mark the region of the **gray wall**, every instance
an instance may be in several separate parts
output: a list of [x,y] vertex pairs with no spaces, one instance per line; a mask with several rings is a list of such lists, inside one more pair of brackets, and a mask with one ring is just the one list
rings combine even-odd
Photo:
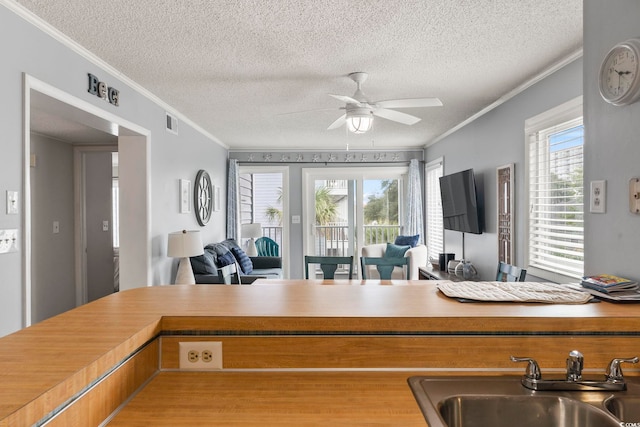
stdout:
[[[177,261],[166,256],[167,233],[183,229],[201,229],[205,241],[222,240],[225,234],[225,211],[214,212],[208,226],[200,228],[193,213],[179,214],[179,179],[190,179],[193,183],[198,169],[207,169],[214,184],[221,187],[223,200],[226,200],[226,182],[227,150],[210,137],[183,120],[179,124],[180,135],[176,136],[165,131],[165,106],[147,96],[132,85],[80,55],[26,21],[4,6],[0,6],[0,32],[4,40],[11,38],[11,43],[0,43],[0,55],[2,62],[0,69],[0,115],[3,119],[3,131],[0,148],[3,165],[0,172],[0,228],[18,229],[21,234],[24,230],[22,207],[19,215],[6,215],[6,190],[19,190],[21,201],[24,194],[23,181],[23,73],[28,74],[71,95],[150,131],[150,221],[151,270],[152,282],[140,285],[158,285],[171,283],[175,276]],[[25,253],[0,255],[0,337],[24,326],[23,300],[24,296],[22,265]],[[115,107],[87,93],[87,75],[89,71],[120,90],[120,107]],[[21,252],[25,245],[19,242]]]
[[611,47],[630,38],[639,37],[640,2],[636,0],[618,0],[612,1],[584,0],[584,18],[585,40],[584,63],[585,141],[585,180],[587,187],[590,180],[607,180],[607,201],[605,214],[586,214],[585,259],[587,274],[612,273],[640,280],[639,254],[640,250],[640,215],[630,214],[628,207],[628,182],[630,178],[640,176],[640,102],[621,107],[612,106],[603,101],[598,92],[598,75],[601,62]]
[[[111,218],[112,200],[112,153],[108,151],[83,152],[84,162],[85,186],[86,244],[87,301],[92,301],[110,294],[114,292],[114,254],[112,236],[112,222]],[[103,223],[106,219],[110,225],[108,231],[103,231]]]
[[[584,179],[586,195],[591,180],[607,180],[607,202],[605,214],[585,213],[585,274],[594,274],[606,272],[639,279],[638,256],[640,245],[640,216],[630,213],[628,207],[628,180],[640,176],[640,144],[637,139],[640,132],[640,102],[625,107],[614,107],[603,101],[598,93],[598,75],[601,62],[608,51],[615,44],[640,35],[637,22],[640,17],[640,3],[635,0],[618,0],[614,1],[584,0],[584,55],[582,59],[571,64],[480,119],[426,150],[427,160],[445,156],[445,172],[454,172],[471,166],[485,175],[485,200],[487,223],[487,234],[480,236],[470,236],[466,241],[466,255],[481,266],[483,277],[489,278],[497,257],[497,240],[495,218],[495,166],[516,162],[516,190],[522,195],[524,147],[523,123],[525,119],[583,93],[585,133]],[[459,233],[446,232],[447,249],[459,252]],[[516,254],[517,263],[522,263],[523,243],[517,239]],[[516,220],[516,235],[522,235],[524,228],[521,214]],[[516,194],[516,211],[522,213],[526,208]]]
[[[482,181],[478,180],[477,185],[482,185],[484,196],[485,232],[480,235],[465,233],[465,257],[475,265],[484,280],[494,280],[498,257],[496,213],[496,168],[509,163],[515,163],[516,242],[515,251],[517,265],[524,265],[522,239],[517,238],[525,232],[523,217],[526,207],[524,201],[524,165],[525,147],[524,124],[525,120],[576,97],[582,95],[582,59],[578,59],[527,89],[515,97],[437,143],[426,148],[426,160],[431,161],[440,157],[444,157],[444,173],[448,174],[471,168]],[[459,258],[462,254],[462,233],[454,231],[445,231],[445,251],[455,253]]]
[[[32,246],[32,321],[37,322],[75,307],[76,297],[75,285],[74,216],[73,147],[67,143],[33,134],[31,135],[32,151],[36,159],[35,166],[31,168],[32,208],[31,224],[32,240],[38,242]],[[53,233],[53,221],[59,222],[59,233]]]

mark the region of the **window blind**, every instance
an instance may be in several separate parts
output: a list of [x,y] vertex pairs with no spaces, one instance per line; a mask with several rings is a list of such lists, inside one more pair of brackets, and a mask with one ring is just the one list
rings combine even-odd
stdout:
[[529,156],[528,172],[529,194],[528,249],[528,265],[532,267],[573,278],[579,278],[583,275],[584,253],[583,154],[584,128],[582,116],[529,134]]
[[443,225],[443,218],[439,183],[439,179],[443,174],[443,162],[442,159],[426,164],[425,175],[426,231],[427,235],[425,241],[429,255],[437,258],[438,254],[444,252]]

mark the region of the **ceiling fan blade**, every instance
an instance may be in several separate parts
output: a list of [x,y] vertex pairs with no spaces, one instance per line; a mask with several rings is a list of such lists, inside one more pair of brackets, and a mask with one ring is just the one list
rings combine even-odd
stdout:
[[340,127],[345,124],[346,120],[346,114],[345,114],[341,116],[330,125],[327,129],[328,130],[336,129],[336,128]]
[[417,117],[404,113],[393,110],[383,108],[373,109],[373,114],[382,118],[397,122],[408,125],[412,125],[420,121],[421,119]]
[[409,98],[405,99],[400,99],[379,101],[375,103],[378,106],[384,108],[405,108],[428,107],[434,107],[443,105],[441,101],[437,98]]
[[353,98],[348,96],[342,95],[329,94],[329,96],[333,97],[343,102],[350,104],[354,104],[361,105],[361,102]]

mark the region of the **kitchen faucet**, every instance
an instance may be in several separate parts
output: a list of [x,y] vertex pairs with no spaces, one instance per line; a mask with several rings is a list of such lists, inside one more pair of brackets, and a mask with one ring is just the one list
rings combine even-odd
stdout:
[[573,390],[583,391],[596,390],[606,390],[613,391],[626,389],[626,385],[621,367],[621,363],[638,363],[639,357],[625,358],[613,358],[607,367],[604,378],[598,379],[584,379],[582,375],[584,360],[582,353],[577,350],[572,350],[566,360],[567,373],[565,379],[542,379],[541,371],[537,362],[532,358],[511,356],[512,362],[527,362],[528,364],[524,375],[521,381],[524,387],[534,390],[554,390],[558,391]]

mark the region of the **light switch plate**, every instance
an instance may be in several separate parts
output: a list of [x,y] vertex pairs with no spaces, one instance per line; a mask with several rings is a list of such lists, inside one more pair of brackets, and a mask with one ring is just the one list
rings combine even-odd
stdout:
[[18,192],[16,191],[7,191],[6,194],[6,213],[11,215],[18,214]]
[[636,214],[640,214],[640,178],[635,177],[630,179],[629,184],[629,208],[630,212]]
[[606,213],[606,180],[598,180],[596,181],[591,181],[590,186],[590,213]]
[[18,252],[18,229],[0,229],[0,254],[5,253],[14,252]]

